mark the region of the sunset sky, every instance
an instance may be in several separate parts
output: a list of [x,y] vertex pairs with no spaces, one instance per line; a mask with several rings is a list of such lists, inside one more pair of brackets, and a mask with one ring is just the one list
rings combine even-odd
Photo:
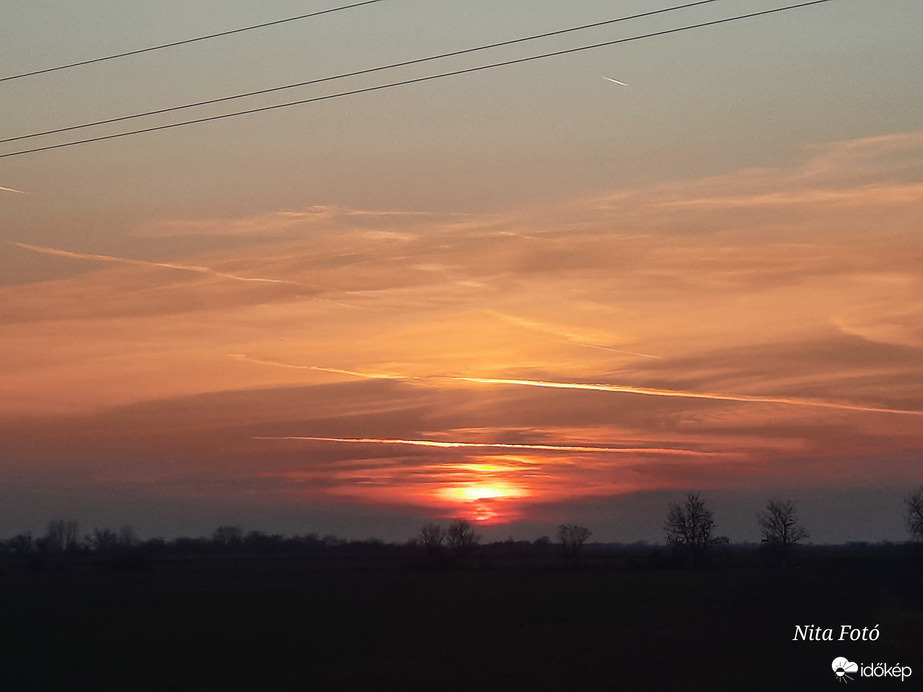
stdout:
[[[923,481],[923,92],[920,79],[923,6],[918,0],[843,0],[456,76],[140,135],[12,156],[26,149],[321,96],[646,34],[794,4],[773,0],[723,0],[671,12],[442,60],[95,128],[0,143],[0,538],[74,517],[84,530],[131,524],[142,537],[210,534],[221,523],[271,532],[408,540],[428,521],[474,518],[485,537],[534,539],[566,521],[591,527],[593,540],[662,541],[667,504],[699,490],[714,510],[719,530],[735,541],[759,540],[755,516],[769,498],[793,499],[815,542],[904,540],[902,497]],[[0,139],[295,83],[667,8],[668,2],[383,0],[330,14],[82,67],[0,81]],[[74,2],[11,2],[0,25],[0,78],[336,7],[311,1]]]

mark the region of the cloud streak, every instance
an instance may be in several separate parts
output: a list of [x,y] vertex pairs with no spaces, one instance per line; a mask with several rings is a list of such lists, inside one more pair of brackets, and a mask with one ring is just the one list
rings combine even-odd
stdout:
[[366,373],[349,370],[308,365],[291,364],[277,361],[253,358],[243,354],[234,353],[229,355],[230,358],[237,361],[296,370],[305,370],[344,375],[357,378],[379,380],[397,380],[404,381],[416,378],[411,378],[400,376],[381,373]]
[[452,377],[444,379],[494,385],[506,385],[561,389],[625,393],[649,396],[715,400],[722,401],[775,404],[824,408],[853,411],[923,416],[923,411],[883,408],[809,399],[750,395],[738,395],[651,388],[622,385],[560,382],[537,380],[466,377]]
[[506,378],[493,378],[466,376],[412,376],[378,373],[314,366],[302,366],[249,358],[240,354],[232,354],[231,358],[264,365],[332,373],[365,379],[378,379],[422,383],[444,381],[493,385],[620,393],[657,397],[694,399],[807,407],[859,412],[919,416],[923,416],[923,411],[917,410],[869,406],[807,398],[690,391],[603,383],[588,383]]
[[494,310],[485,310],[485,313],[497,318],[535,332],[553,335],[560,338],[544,337],[550,340],[578,346],[650,359],[662,359],[662,356],[621,349],[595,343],[592,336],[583,335],[572,330],[567,330],[545,323],[499,312]]
[[248,277],[219,271],[209,267],[194,265],[179,264],[113,256],[99,254],[81,253],[11,241],[10,244],[26,250],[48,255],[73,259],[105,262],[129,265],[151,267],[209,275],[225,279],[244,282],[276,284],[283,284],[303,286],[296,282],[287,280],[257,277]]
[[398,227],[400,232],[378,230],[373,232],[385,234],[392,239],[409,239],[406,228],[434,222],[456,222],[468,215],[455,213],[437,213],[425,211],[355,209],[331,205],[317,205],[309,207],[240,218],[184,219],[145,222],[135,227],[130,234],[137,237],[208,236],[273,238],[279,239],[300,237],[320,231],[357,227],[383,228]]
[[400,445],[452,449],[489,449],[591,453],[644,454],[691,456],[717,456],[721,453],[675,448],[619,447],[596,445],[574,445],[540,444],[486,442],[470,442],[375,438],[346,438],[303,436],[257,436],[253,439],[264,440],[290,440],[327,442],[356,444]]

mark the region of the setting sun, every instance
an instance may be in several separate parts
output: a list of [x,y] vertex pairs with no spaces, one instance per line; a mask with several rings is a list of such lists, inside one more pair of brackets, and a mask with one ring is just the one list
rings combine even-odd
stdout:
[[437,491],[436,495],[441,498],[458,502],[469,502],[488,499],[511,498],[523,497],[529,494],[526,490],[506,485],[482,485],[478,484],[459,487],[444,488]]
[[434,498],[443,506],[454,514],[460,514],[473,521],[484,523],[493,523],[499,521],[508,521],[521,515],[522,508],[517,500],[533,495],[528,489],[505,482],[500,483],[487,481],[440,488],[433,493]]

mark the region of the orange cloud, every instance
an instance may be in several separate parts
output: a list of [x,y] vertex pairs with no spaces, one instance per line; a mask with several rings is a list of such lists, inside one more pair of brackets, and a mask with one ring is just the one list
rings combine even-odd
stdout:
[[526,513],[537,503],[678,486],[698,477],[717,487],[741,487],[790,473],[817,484],[843,470],[846,478],[865,478],[867,464],[892,481],[912,478],[911,456],[923,446],[918,418],[923,408],[923,277],[919,271],[923,134],[913,133],[816,148],[801,166],[640,187],[595,198],[494,215],[457,217],[310,208],[242,219],[180,220],[137,232],[248,237],[248,246],[165,257],[55,249],[29,243],[5,244],[10,260],[83,265],[81,275],[0,287],[0,415],[4,455],[22,466],[39,457],[56,470],[75,454],[100,478],[180,486],[198,474],[222,480],[221,492],[336,499],[421,506],[448,513],[463,506],[500,517]]

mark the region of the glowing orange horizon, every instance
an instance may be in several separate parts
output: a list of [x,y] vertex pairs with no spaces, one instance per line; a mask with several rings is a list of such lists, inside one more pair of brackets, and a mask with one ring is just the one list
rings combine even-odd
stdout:
[[[701,451],[681,448],[647,447],[621,447],[602,445],[538,444],[521,443],[448,441],[416,439],[380,438],[350,438],[315,436],[256,436],[258,440],[319,442],[364,445],[410,446],[446,450],[479,450],[485,456],[469,458],[459,463],[432,463],[410,470],[399,466],[365,469],[358,473],[348,470],[336,475],[343,484],[332,493],[376,501],[408,501],[442,510],[448,516],[462,516],[481,523],[501,523],[521,518],[526,504],[556,498],[609,492],[615,486],[624,491],[623,484],[604,481],[598,476],[598,464],[583,462],[575,474],[575,464],[566,456],[570,454],[587,455],[608,454],[674,456],[711,458],[727,456],[726,452]],[[570,483],[552,470],[569,467]],[[540,452],[533,458],[503,452]]]
[[[612,494],[639,489],[629,474],[620,478],[612,477],[612,464],[586,457],[577,464],[568,450],[545,445],[533,455],[504,453],[504,448],[492,453],[485,442],[478,455],[467,456],[456,463],[446,460],[414,466],[382,459],[380,464],[356,466],[347,462],[337,462],[333,467],[293,472],[261,473],[259,476],[281,478],[293,482],[292,492],[298,494],[297,485],[310,484],[316,477],[335,481],[322,492],[329,495],[342,496],[375,504],[406,504],[428,508],[447,518],[461,516],[481,523],[505,523],[522,517],[530,504],[553,502],[578,497]],[[342,442],[367,443],[371,441],[346,438]],[[427,441],[379,441],[384,444]],[[449,443],[438,443],[434,448],[444,450]],[[336,438],[320,438],[326,441],[341,441]]]

